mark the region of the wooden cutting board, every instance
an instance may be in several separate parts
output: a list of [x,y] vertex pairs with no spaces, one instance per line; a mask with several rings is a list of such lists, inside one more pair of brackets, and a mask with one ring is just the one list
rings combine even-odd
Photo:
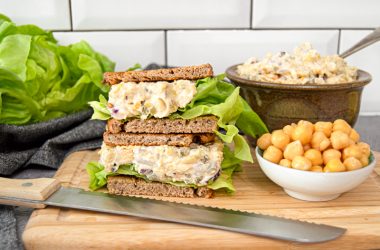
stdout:
[[[229,249],[234,248],[245,249],[249,248],[292,249],[302,249],[306,247],[313,249],[331,248],[352,249],[380,249],[380,162],[378,162],[375,170],[363,184],[335,200],[326,202],[306,202],[289,197],[276,185],[266,178],[260,169],[256,164],[245,164],[243,172],[237,173],[234,178],[234,184],[238,191],[233,195],[219,194],[213,199],[175,199],[183,202],[249,211],[318,223],[323,223],[346,228],[348,229],[345,235],[334,241],[316,244],[302,244],[264,238],[218,230],[130,217],[68,209],[52,208],[38,209],[33,212],[23,234],[23,241],[27,249],[83,249],[88,248],[103,249]],[[79,187],[87,190],[88,178],[85,167],[89,161],[98,160],[97,151],[82,151],[71,154],[64,162],[55,175],[65,186]],[[380,153],[376,153],[376,157],[380,160]]]

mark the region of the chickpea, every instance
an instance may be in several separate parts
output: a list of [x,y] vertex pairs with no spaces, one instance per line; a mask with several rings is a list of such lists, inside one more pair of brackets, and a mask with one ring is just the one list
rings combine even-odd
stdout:
[[358,145],[351,145],[343,150],[343,152],[342,156],[343,160],[345,160],[350,157],[353,157],[357,159],[360,159],[363,155],[362,151]]
[[333,124],[330,122],[318,122],[314,124],[315,131],[319,131],[324,133],[327,136],[325,137],[330,137],[332,132]]
[[352,128],[351,127],[345,120],[341,119],[338,119],[334,121],[333,125],[333,129],[334,133],[336,131],[340,131],[346,133],[348,136],[350,133]]
[[282,150],[284,150],[287,145],[289,144],[290,140],[289,136],[281,130],[276,130],[272,132],[271,141],[273,145]]
[[312,130],[313,133],[314,131],[314,127],[313,123],[309,122],[310,121],[301,120],[298,122],[298,126],[305,126]]
[[298,169],[301,170],[310,170],[312,166],[312,164],[310,160],[305,157],[301,156],[295,156],[292,162],[292,168]]
[[262,135],[257,141],[257,145],[260,149],[265,150],[271,145],[271,135],[270,133],[266,133]]
[[282,151],[279,149],[272,145],[271,145],[264,151],[263,158],[274,163],[278,164],[282,158],[283,156]]
[[290,138],[294,130],[294,127],[290,125],[286,125],[283,129],[284,133],[288,135]]
[[305,153],[304,152],[301,142],[297,140],[297,141],[292,142],[288,144],[285,148],[284,153],[284,158],[287,159],[291,161],[297,156],[301,156]]
[[330,138],[332,146],[335,149],[342,149],[348,147],[350,144],[349,136],[345,132],[339,131],[335,131],[331,134],[331,138]]
[[327,138],[323,140],[320,144],[320,150],[323,151],[331,147],[331,141]]
[[310,144],[307,144],[303,146],[304,151],[306,151],[310,149],[311,148]]
[[357,144],[354,142],[355,141],[350,138],[349,139],[349,146]]
[[367,166],[369,163],[369,158],[365,156],[363,156],[359,159],[363,167]]
[[349,158],[345,159],[343,163],[347,170],[350,171],[362,168],[363,167],[362,164],[357,158],[353,157],[347,157]]
[[299,125],[293,130],[292,137],[293,141],[295,141],[299,140],[302,144],[303,145],[309,144],[312,138],[313,132],[313,130],[310,126],[303,124]]
[[291,168],[291,161],[287,159],[282,159],[279,163],[279,165],[289,168]]
[[323,168],[320,166],[312,166],[312,169],[311,167],[310,171],[315,172],[323,172]]
[[323,165],[323,160],[321,152],[315,149],[310,149],[305,152],[304,157],[305,157],[310,160],[313,166]]
[[367,143],[361,142],[360,141],[357,145],[359,146],[362,151],[363,154],[368,157],[370,156],[370,147]]
[[360,140],[360,136],[358,132],[354,129],[352,129],[349,135],[350,139],[352,139],[355,143],[359,141]]
[[317,149],[315,150],[323,151],[329,147],[331,143],[330,142],[330,141],[323,132],[319,131],[317,131],[313,134],[312,138],[311,143],[312,148]]
[[325,167],[324,168],[324,172],[341,172],[346,171],[346,167],[344,165],[340,160],[340,159],[335,158],[330,160],[329,160]]
[[335,159],[339,159],[340,161],[341,156],[341,152],[335,149],[329,149],[325,151],[324,151],[322,155],[324,164],[326,165],[330,160]]

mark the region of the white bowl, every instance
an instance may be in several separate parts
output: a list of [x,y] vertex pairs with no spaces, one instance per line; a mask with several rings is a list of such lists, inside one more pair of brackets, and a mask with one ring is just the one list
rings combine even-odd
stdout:
[[256,154],[259,165],[268,178],[283,188],[286,193],[291,196],[298,199],[308,201],[325,201],[332,200],[338,197],[343,193],[348,191],[356,187],[366,180],[373,170],[375,166],[376,160],[371,152],[371,161],[367,167],[352,171],[331,173],[305,171],[284,167],[266,160],[262,156],[262,151],[256,146]]

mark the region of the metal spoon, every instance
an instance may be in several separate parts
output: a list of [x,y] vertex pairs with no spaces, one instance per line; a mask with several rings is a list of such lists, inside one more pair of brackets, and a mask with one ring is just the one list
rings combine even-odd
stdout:
[[373,31],[373,32],[369,34],[353,46],[339,55],[340,57],[345,58],[370,45],[380,40],[380,26]]

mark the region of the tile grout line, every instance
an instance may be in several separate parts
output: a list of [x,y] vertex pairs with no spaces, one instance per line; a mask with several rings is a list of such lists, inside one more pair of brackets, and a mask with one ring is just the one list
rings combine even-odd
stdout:
[[69,6],[70,20],[70,31],[73,31],[73,25],[72,10],[72,5],[71,0],[68,0]]
[[86,29],[58,30],[52,29],[51,32],[133,32],[156,31],[201,31],[205,30],[212,31],[334,31],[355,30],[359,31],[364,30],[373,30],[373,28],[343,28],[345,29],[339,28],[255,28],[250,28],[187,28],[165,29],[148,29],[150,28],[144,29]]
[[250,21],[249,25],[250,29],[253,29],[253,12],[254,4],[254,0],[250,0],[250,18],[249,22]]
[[164,30],[164,53],[165,51],[164,58],[165,66],[168,66],[168,51],[167,36],[167,30]]

